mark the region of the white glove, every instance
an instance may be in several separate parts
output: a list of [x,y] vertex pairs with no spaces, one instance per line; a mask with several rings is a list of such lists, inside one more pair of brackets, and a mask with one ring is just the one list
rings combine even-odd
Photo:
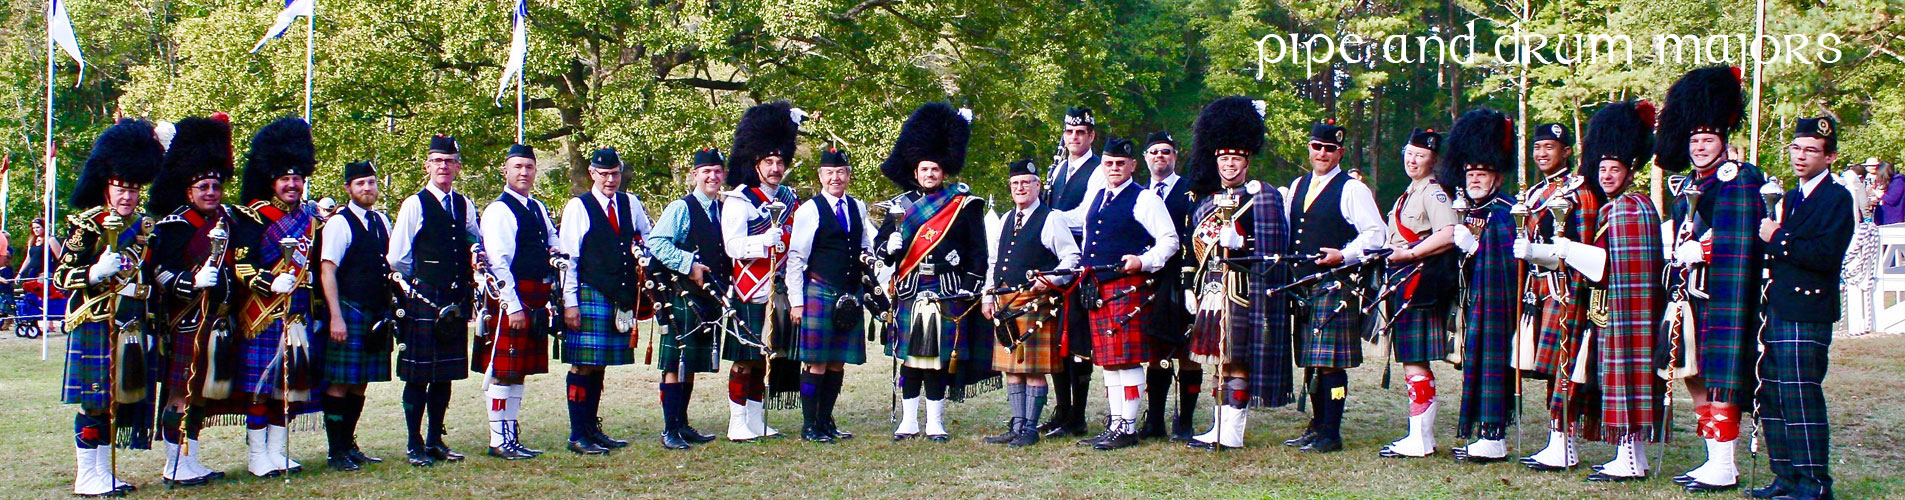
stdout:
[[1465,224],[1458,224],[1455,227],[1452,237],[1453,243],[1462,251],[1466,254],[1472,255],[1479,248],[1479,243],[1476,237]]
[[1517,241],[1517,249],[1526,251],[1525,259],[1531,263],[1546,269],[1552,270],[1560,268],[1561,263],[1561,255],[1555,244],[1528,244],[1524,241]]
[[1226,225],[1222,227],[1219,238],[1219,242],[1224,248],[1231,249],[1241,249],[1244,243],[1244,239],[1237,231],[1234,225]]
[[293,292],[296,286],[296,278],[290,274],[279,274],[272,282],[270,288],[271,292],[277,294],[285,294]]
[[1701,244],[1696,241],[1687,241],[1677,246],[1674,250],[1674,261],[1679,265],[1689,265],[1705,262],[1704,257],[1704,251]]
[[100,255],[98,261],[89,268],[88,284],[97,284],[120,271],[123,266],[123,257],[117,252],[108,252]]
[[1184,290],[1184,302],[1187,312],[1193,313],[1197,312],[1198,302],[1195,291],[1191,290]]
[[901,247],[902,241],[901,236],[897,231],[896,233],[891,234],[885,247],[885,253],[891,254],[897,252]]
[[194,289],[204,289],[218,285],[219,275],[219,269],[215,267],[204,267],[195,273],[193,277],[192,285]]
[[1513,258],[1525,260],[1529,258],[1530,252],[1530,243],[1528,240],[1519,238],[1513,241],[1512,250]]

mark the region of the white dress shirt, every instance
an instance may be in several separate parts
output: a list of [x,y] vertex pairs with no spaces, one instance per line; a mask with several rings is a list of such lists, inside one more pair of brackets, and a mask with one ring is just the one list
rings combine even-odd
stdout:
[[[728,257],[746,266],[751,261],[770,257],[772,247],[780,241],[780,234],[770,234],[764,231],[760,234],[749,234],[750,221],[767,216],[762,209],[753,205],[745,191],[754,188],[747,186],[742,186],[734,190],[724,192],[719,222],[725,239],[724,249]],[[771,290],[760,286],[753,295],[741,298],[746,302],[757,304],[765,303]],[[778,194],[790,188],[777,186],[770,192],[763,188],[770,198],[764,205],[778,200]]]
[[[520,226],[514,212],[502,200],[495,200],[486,206],[481,218],[484,222],[482,229],[484,246],[492,273],[501,283],[500,297],[507,315],[522,311],[524,307],[517,294],[516,281],[510,268],[517,254],[516,239]],[[548,248],[554,248],[558,245],[557,231],[551,223],[545,205],[505,187],[503,193],[542,217]]]
[[[412,195],[403,201],[391,230],[388,251],[386,258],[392,270],[408,276],[413,273],[411,267],[413,260],[412,250],[416,233],[420,230],[423,219],[422,201],[419,195]],[[475,205],[467,196],[462,196],[462,207],[443,207],[453,211],[453,215],[461,219],[470,237],[474,239],[481,238],[480,228]],[[422,193],[432,196],[430,202],[439,204],[450,195],[455,193],[440,190],[433,184],[428,184]]]
[[[353,241],[353,233],[347,221],[334,217],[323,225],[322,244],[319,252],[321,261],[327,261],[340,265],[344,256]],[[367,229],[371,226],[373,218],[383,224],[388,232],[390,225],[389,221],[380,213],[360,207],[355,202],[346,202],[346,209],[362,223]]]
[[[1155,241],[1139,256],[1143,273],[1153,273],[1164,266],[1166,261],[1177,252],[1180,244],[1176,230],[1167,207],[1159,195],[1137,185],[1128,178],[1119,186],[1108,186],[1089,196],[1075,209],[1064,213],[1068,229],[1081,231],[1084,237],[1079,243],[1080,248],[1087,247],[1092,238],[1088,232],[1082,232],[1089,212],[1096,205],[1104,203],[1097,195],[1102,194],[1105,199],[1115,198],[1125,189],[1140,189],[1132,214]],[[1054,217],[1061,215],[1055,211]]]
[[[562,272],[564,305],[575,308],[579,301],[579,284],[576,271],[580,256],[580,246],[583,238],[590,228],[590,219],[581,197],[577,196],[565,203],[557,244],[557,249],[570,257],[570,265]],[[635,241],[642,241],[650,231],[650,221],[639,198],[631,193],[617,193],[622,195],[629,207],[630,220],[617,222],[635,231]],[[586,195],[594,197],[598,205],[606,212],[619,209],[610,206],[611,198],[592,188]]]
[[[1356,237],[1337,248],[1342,252],[1345,264],[1353,264],[1361,262],[1366,251],[1383,248],[1387,230],[1383,214],[1374,200],[1373,194],[1365,184],[1355,179],[1348,179],[1341,193],[1339,211],[1358,233]],[[1299,176],[1290,186],[1285,205],[1286,218],[1307,204],[1308,193],[1298,190],[1304,176]],[[1338,175],[1343,175],[1343,168],[1339,166],[1320,176],[1311,173],[1310,190],[1318,193]]]
[[[1068,229],[1059,221],[1060,212],[1054,211],[1048,215],[1039,235],[1039,240],[1042,245],[1056,255],[1058,262],[1051,270],[1070,269],[1075,268],[1081,257],[1081,250]],[[998,281],[995,272],[999,256],[1002,252],[998,251],[997,242],[1003,239],[1007,227],[1016,224],[1020,213],[1030,214],[1038,210],[1041,205],[1035,197],[1027,208],[1020,209],[1016,208],[1000,216],[999,223],[1000,227],[992,239],[995,243],[994,251],[988,252],[985,289],[992,289]],[[995,296],[987,294],[983,298],[983,303],[991,303],[995,301]],[[1063,284],[1063,281],[1054,280],[1055,284]]]
[[[789,245],[784,279],[788,289],[789,304],[798,307],[804,304],[805,274],[813,247],[815,233],[820,223],[818,211],[814,203],[801,203],[793,215],[791,239]],[[866,204],[862,201],[849,196],[845,197],[859,214],[859,222],[863,228],[860,246],[863,252],[873,252],[876,228],[867,217]],[[834,210],[842,199],[828,194],[823,191],[820,195],[830,210]]]

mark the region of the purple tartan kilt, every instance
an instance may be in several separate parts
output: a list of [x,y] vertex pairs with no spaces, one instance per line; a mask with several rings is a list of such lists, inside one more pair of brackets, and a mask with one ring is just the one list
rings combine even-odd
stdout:
[[[519,379],[527,375],[549,373],[548,337],[538,325],[548,321],[546,308],[552,291],[549,283],[518,280],[515,288],[528,318],[527,329],[510,329],[501,303],[491,303],[490,307],[496,316],[495,322],[485,327],[494,334],[474,339],[470,370],[474,373],[490,372],[491,376],[500,379]],[[493,372],[491,366],[492,350],[495,354]]]
[[[1093,360],[1097,366],[1112,366],[1155,361],[1157,356],[1153,349],[1154,345],[1144,334],[1146,320],[1149,315],[1139,309],[1155,287],[1143,284],[1148,276],[1134,274],[1099,283],[1100,294],[1106,299],[1104,306],[1089,312]],[[1125,292],[1132,287],[1138,287],[1135,291]]]
[[[169,349],[166,378],[165,382],[173,391],[190,386],[190,393],[197,394],[202,388],[209,370],[206,361],[211,342],[210,329],[201,327],[193,327],[196,331],[189,333],[182,333],[174,331],[162,332],[167,339]],[[233,319],[228,317],[223,322],[225,328],[235,327]],[[170,328],[170,323],[163,323],[161,327]]]
[[[438,318],[440,309],[428,307],[419,298],[406,298],[406,316],[401,322],[402,337],[397,348],[397,374],[404,382],[439,382],[461,380],[468,377],[468,365],[469,324],[465,316],[472,312],[470,307],[461,307],[461,315],[453,318]],[[415,284],[417,294],[431,298],[439,306],[449,306],[451,295],[448,291],[426,283]]]
[[1390,332],[1396,359],[1399,363],[1422,363],[1443,360],[1450,354],[1451,346],[1447,333],[1448,302],[1441,304],[1408,308],[1402,311],[1390,326]]
[[810,276],[803,293],[803,314],[800,325],[798,348],[793,354],[793,358],[803,363],[818,363],[841,362],[852,364],[863,364],[866,360],[864,322],[854,320],[850,328],[839,328],[834,323],[836,311],[835,304],[844,291],[820,282]]
[[1308,368],[1354,368],[1362,363],[1361,319],[1354,308],[1344,306],[1341,311],[1336,311],[1346,298],[1347,292],[1346,287],[1355,285],[1336,282],[1326,282],[1311,289],[1308,325],[1301,326],[1297,332],[1300,348],[1296,354],[1297,366]]

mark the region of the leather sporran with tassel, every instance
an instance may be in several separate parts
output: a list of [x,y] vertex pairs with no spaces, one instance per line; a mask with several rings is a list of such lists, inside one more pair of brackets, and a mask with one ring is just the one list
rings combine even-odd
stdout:
[[940,355],[940,338],[942,334],[942,315],[936,294],[926,292],[916,299],[909,319],[910,329],[906,332],[908,345],[906,356],[911,357],[936,358]]

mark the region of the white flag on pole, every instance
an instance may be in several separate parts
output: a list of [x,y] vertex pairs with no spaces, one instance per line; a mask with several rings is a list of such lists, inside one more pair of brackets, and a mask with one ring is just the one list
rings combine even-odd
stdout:
[[286,6],[276,17],[274,22],[267,32],[254,46],[250,51],[254,53],[270,40],[282,36],[299,16],[310,16],[314,14],[316,0],[286,0]]
[[499,88],[494,99],[500,103],[500,99],[511,85],[512,81],[522,70],[526,56],[526,42],[527,34],[526,19],[527,15],[526,4],[527,0],[517,0],[513,16],[514,22],[513,27],[512,40],[505,68],[499,80]]
[[59,0],[51,0],[47,25],[47,33],[50,40],[79,64],[79,80],[83,81],[84,70],[86,65],[67,11],[63,2]]

